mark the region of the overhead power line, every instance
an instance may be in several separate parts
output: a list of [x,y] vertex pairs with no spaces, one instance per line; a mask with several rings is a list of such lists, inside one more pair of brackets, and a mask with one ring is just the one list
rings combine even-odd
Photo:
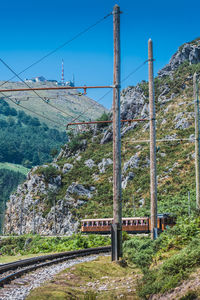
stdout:
[[48,120],[48,121],[52,121],[51,122],[63,127],[64,127],[64,125],[47,117],[40,114],[22,105],[17,103],[10,97],[6,95],[2,92],[0,93],[2,94],[4,98],[6,98],[12,102],[17,106],[19,106],[28,111],[38,116]]
[[[107,92],[93,104],[87,109],[86,109],[79,115],[70,122],[73,122],[79,119],[84,115],[85,115],[85,113],[92,109],[95,106],[101,106],[101,104],[99,102],[103,99],[110,93],[111,93],[112,90],[110,90]],[[131,76],[135,73],[141,68],[149,61],[147,60],[144,61],[144,62],[137,67],[132,71],[124,78],[123,78],[121,82],[123,83],[124,82]]]
[[[65,42],[59,46],[42,57],[27,67],[19,73],[17,74],[20,75],[29,69],[42,61],[48,57],[64,47],[68,44],[75,40],[93,28],[97,25],[102,22],[110,16],[112,15],[112,12],[105,16],[83,30],[70,39]],[[18,76],[16,75],[14,75],[8,80],[1,84],[0,87],[7,83],[11,80]]]
[[4,60],[0,58],[0,60],[4,66],[5,66],[17,77],[29,88],[45,103],[48,105],[61,112],[68,116],[73,118],[73,116],[60,109],[53,105],[47,102],[33,89],[15,72]]

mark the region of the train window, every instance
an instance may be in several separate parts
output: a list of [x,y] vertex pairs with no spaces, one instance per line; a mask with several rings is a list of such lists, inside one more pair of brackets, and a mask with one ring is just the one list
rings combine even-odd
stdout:
[[108,221],[108,225],[110,226],[111,225],[111,221]]
[[102,222],[100,220],[99,225],[100,226],[102,226]]
[[131,221],[129,219],[128,221],[128,225],[131,225]]
[[85,223],[84,221],[84,227],[88,226],[87,225],[86,221]]
[[107,225],[107,221],[103,221],[103,226],[106,226]]
[[92,226],[92,222],[90,220],[89,225],[90,226]]
[[94,222],[94,226],[97,226],[97,222],[95,220]]
[[142,225],[142,220],[138,220],[138,225]]
[[135,220],[133,220],[133,225],[137,225],[137,221]]
[[143,224],[146,225],[147,224],[147,220],[143,220]]
[[123,221],[123,225],[126,225],[126,221],[124,219]]

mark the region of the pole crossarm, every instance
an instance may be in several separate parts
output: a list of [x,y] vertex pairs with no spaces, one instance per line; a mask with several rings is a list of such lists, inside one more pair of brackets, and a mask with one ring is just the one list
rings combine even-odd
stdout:
[[[83,122],[69,123],[65,126],[67,127],[71,125],[85,125],[96,124],[109,123],[113,123],[113,121],[112,120],[108,120],[106,121],[97,121]],[[150,121],[147,119],[129,119],[125,120],[121,120],[121,122],[129,122],[127,123],[135,122]]]
[[9,89],[0,89],[0,92],[4,92],[2,93],[9,92],[27,91],[33,91],[38,90],[36,91],[43,90],[68,90],[79,89],[83,89],[86,93],[86,89],[95,89],[110,88],[114,88],[116,87],[112,85],[110,86],[80,86],[74,87],[68,86],[50,87],[45,87],[27,88]]

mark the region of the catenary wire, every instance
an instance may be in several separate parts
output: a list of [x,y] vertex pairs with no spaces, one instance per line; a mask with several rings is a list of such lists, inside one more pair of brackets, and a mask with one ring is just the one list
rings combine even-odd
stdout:
[[63,113],[69,117],[72,117],[73,119],[73,116],[60,109],[55,106],[51,104],[46,102],[37,92],[24,81],[23,80],[8,64],[2,59],[0,57],[0,60],[4,66],[5,66],[17,77],[29,88],[45,103],[50,106],[59,111]]
[[19,106],[28,111],[35,114],[36,115],[43,118],[48,120],[51,121],[51,122],[63,127],[64,127],[64,125],[47,117],[40,114],[28,108],[23,106],[24,105],[18,104],[10,97],[6,95],[2,92],[0,92],[3,96],[5,98],[6,98],[12,102],[17,106]]
[[[46,58],[53,54],[59,50],[64,47],[68,44],[75,40],[91,29],[93,28],[100,23],[113,14],[111,13],[110,13],[105,16],[97,21],[93,24],[89,26],[85,29],[77,34],[73,37],[65,42],[59,46],[42,57],[27,67],[19,73],[17,74],[19,75],[23,73],[29,69],[42,61]],[[1,84],[0,87],[7,83],[11,80],[15,78],[17,76],[15,75],[8,80]]]
[[[73,122],[81,118],[84,114],[90,110],[95,106],[101,106],[101,104],[99,102],[104,98],[110,93],[111,93],[112,90],[110,90],[107,92],[99,99],[87,109],[85,110],[79,115],[70,122]],[[123,83],[125,81],[131,76],[135,73],[141,68],[149,61],[147,60],[146,60],[131,72],[124,78],[123,78],[121,82]]]

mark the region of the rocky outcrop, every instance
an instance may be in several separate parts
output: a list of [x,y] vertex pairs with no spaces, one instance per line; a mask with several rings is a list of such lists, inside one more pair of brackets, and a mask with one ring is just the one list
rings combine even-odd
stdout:
[[123,120],[132,119],[136,118],[140,116],[145,116],[148,111],[148,105],[146,105],[145,100],[147,100],[147,99],[140,85],[138,84],[137,86],[133,87],[128,87],[121,92],[121,119]]
[[[72,209],[75,207],[77,208],[85,204],[87,200],[91,198],[95,188],[91,187],[88,189],[79,184],[73,183],[66,189],[66,197],[56,200],[56,194],[62,183],[62,175],[53,176],[47,181],[44,175],[39,172],[37,166],[28,174],[27,179],[23,184],[19,185],[15,194],[11,195],[10,200],[7,204],[7,210],[5,218],[5,233],[12,233],[19,234],[20,232],[25,233],[33,232],[35,227],[35,232],[39,234],[50,235],[55,233],[71,235],[73,233],[77,231],[79,224],[79,220],[76,219],[72,213]],[[71,169],[72,165],[70,166],[65,164],[65,169]]]
[[106,169],[109,165],[113,164],[113,161],[109,158],[107,159],[103,158],[101,163],[98,164],[98,166],[100,173],[105,173]]
[[191,64],[196,64],[200,62],[200,40],[195,43],[187,43],[180,47],[176,53],[174,54],[170,60],[170,62],[162,69],[158,72],[158,76],[161,77],[168,76],[172,76],[173,72],[174,71],[182,64],[186,61],[187,61]]

